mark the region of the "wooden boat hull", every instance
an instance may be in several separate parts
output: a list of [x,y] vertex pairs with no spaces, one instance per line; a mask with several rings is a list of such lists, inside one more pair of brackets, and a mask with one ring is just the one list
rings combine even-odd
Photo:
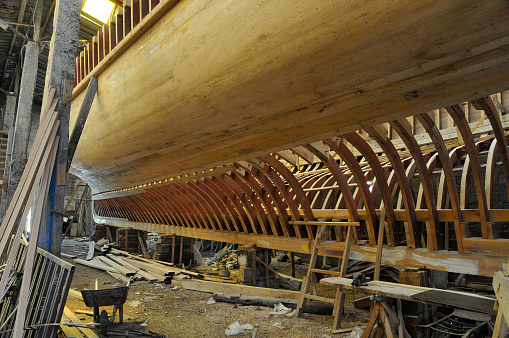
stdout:
[[[71,116],[71,130],[84,95],[87,79],[97,75],[98,91],[71,166],[71,172],[85,180],[97,193],[144,184],[249,158],[356,130],[360,128],[472,99],[509,88],[509,7],[506,1],[387,1],[266,1],[236,0],[232,1],[180,1],[159,19],[150,21],[151,26],[143,28],[144,18],[123,40],[133,39],[114,59],[107,55],[84,76],[74,91]],[[164,0],[153,9],[164,8]]]

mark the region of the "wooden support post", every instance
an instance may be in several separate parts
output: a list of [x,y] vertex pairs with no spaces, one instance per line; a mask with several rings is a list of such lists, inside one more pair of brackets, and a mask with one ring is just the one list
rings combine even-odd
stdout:
[[252,285],[255,286],[256,286],[257,278],[257,272],[256,267],[257,263],[256,256],[256,248],[252,248],[250,252],[251,252],[251,267],[252,281]]
[[106,225],[106,232],[107,238],[109,243],[113,243],[114,241],[111,233],[110,226],[108,225]]
[[267,289],[270,285],[269,284],[269,259],[268,250],[266,249],[264,249],[265,268],[265,282]]
[[171,262],[174,263],[175,263],[175,247],[176,239],[174,234],[172,237],[172,253]]
[[294,252],[289,252],[290,262],[291,276],[295,278],[295,272],[296,274],[295,267],[295,261]]
[[375,266],[374,279],[376,281],[380,279],[380,275],[381,265],[383,247],[384,235],[384,231],[383,231],[385,224],[385,206],[382,210],[380,219],[380,223],[377,241],[377,245],[376,258]]
[[138,251],[137,249],[138,254],[141,254],[142,252],[141,248],[142,240],[140,236],[140,231],[137,231],[137,236],[138,242],[137,240],[138,245],[137,245],[138,247]]
[[182,261],[183,249],[184,237],[180,237],[180,241],[179,256],[179,265],[183,264],[182,263]]
[[129,229],[125,229],[124,234],[125,252],[126,250],[128,253],[128,237]]

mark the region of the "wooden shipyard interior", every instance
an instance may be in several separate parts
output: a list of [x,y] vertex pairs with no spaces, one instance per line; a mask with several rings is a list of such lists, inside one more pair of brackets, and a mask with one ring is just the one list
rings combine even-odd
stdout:
[[509,4],[506,0],[450,1],[224,0],[0,0],[0,175],[0,337],[184,337],[232,335],[258,337],[509,337]]

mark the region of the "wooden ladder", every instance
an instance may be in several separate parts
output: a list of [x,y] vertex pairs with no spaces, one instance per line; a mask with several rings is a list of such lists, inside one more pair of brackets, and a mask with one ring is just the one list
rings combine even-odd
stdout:
[[[335,299],[319,296],[316,294],[316,279],[315,274],[324,274],[333,275],[341,277],[345,277],[348,264],[348,260],[353,239],[354,226],[359,226],[360,222],[313,222],[313,224],[319,223],[320,227],[317,232],[315,240],[313,244],[312,253],[306,277],[304,277],[296,310],[298,318],[301,316],[308,300],[316,300],[335,304],[333,314],[334,318],[333,325],[333,331],[339,328],[344,307],[345,295],[341,287],[337,287]],[[320,249],[327,250],[330,254],[337,253],[343,252],[342,257],[341,266],[339,271],[332,271],[316,268],[318,253]],[[322,246],[323,236],[330,233],[327,229],[333,226],[337,228],[344,226],[348,226],[347,235],[345,244],[343,248],[335,248],[332,246]]]

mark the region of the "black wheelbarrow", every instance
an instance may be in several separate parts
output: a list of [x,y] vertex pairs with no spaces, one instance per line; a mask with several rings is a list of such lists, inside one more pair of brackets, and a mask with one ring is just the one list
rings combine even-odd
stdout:
[[[86,306],[94,308],[94,322],[104,325],[115,322],[115,316],[117,309],[119,312],[119,322],[123,324],[123,305],[126,301],[129,289],[128,285],[123,287],[95,290],[82,290],[81,292]],[[104,306],[114,306],[112,317],[108,317],[107,311],[103,309],[100,313],[99,307]]]

